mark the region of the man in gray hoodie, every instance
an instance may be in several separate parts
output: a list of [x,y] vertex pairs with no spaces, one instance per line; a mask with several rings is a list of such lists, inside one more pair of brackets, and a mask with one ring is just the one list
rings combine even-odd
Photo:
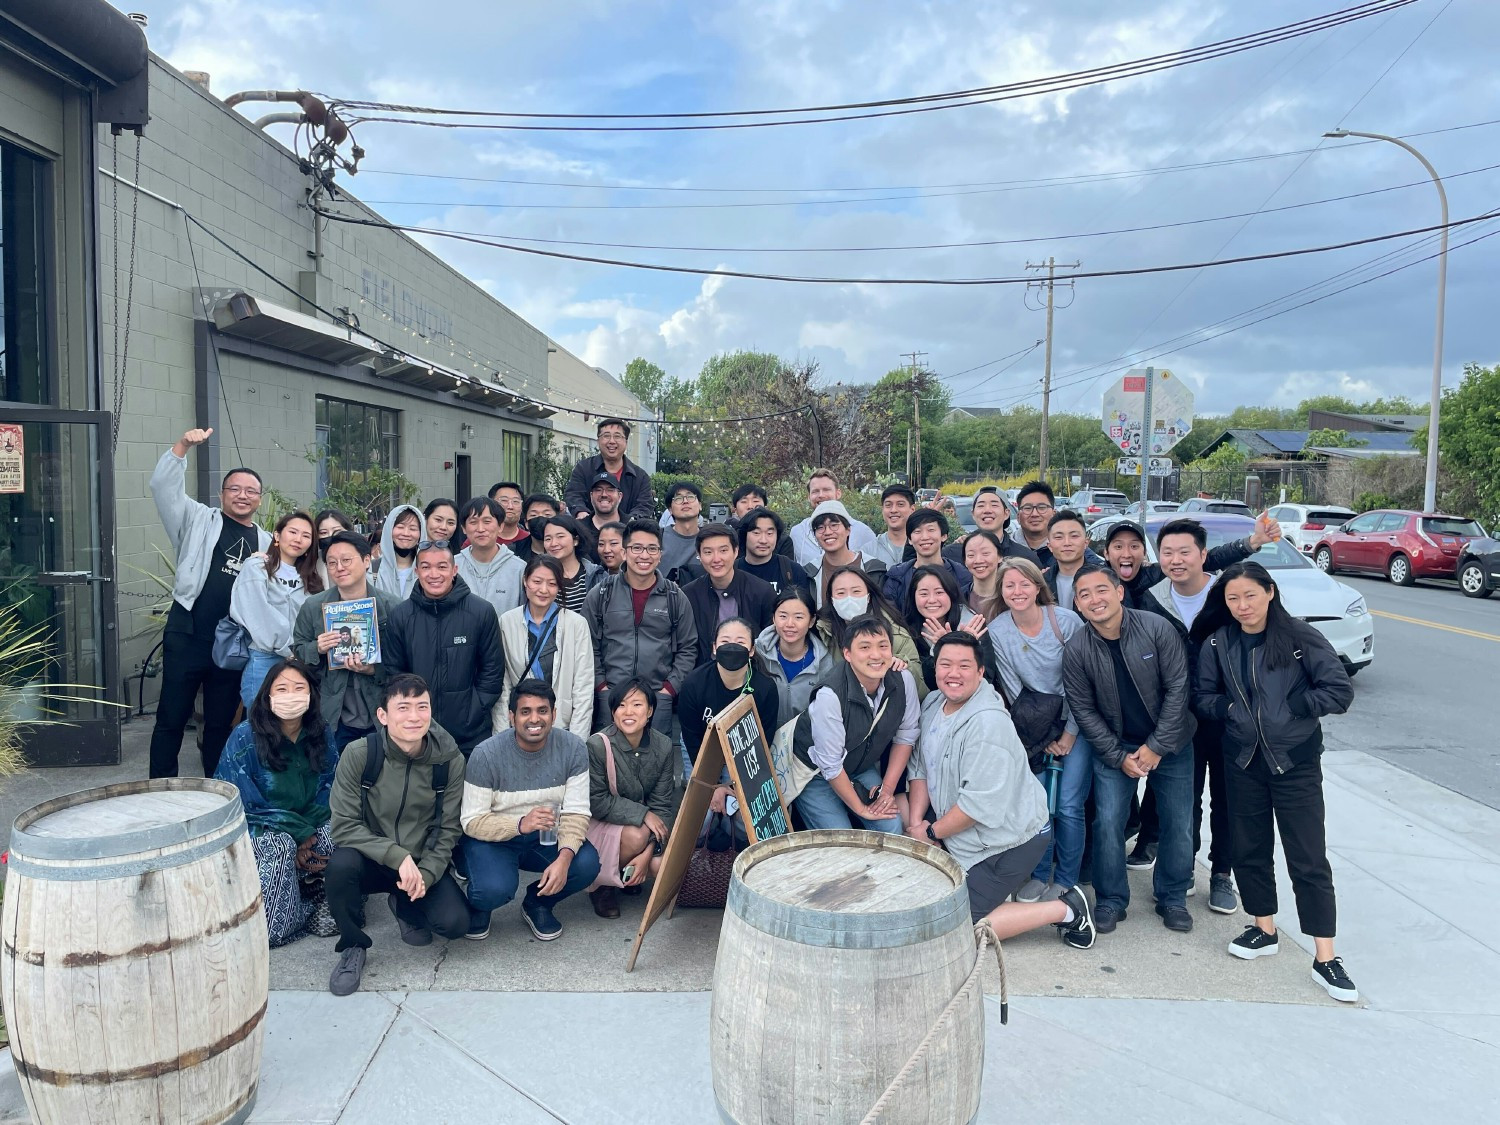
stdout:
[[173,599],[163,635],[162,685],[151,742],[149,771],[152,778],[177,776],[182,737],[200,687],[204,694],[204,722],[201,752],[204,777],[212,777],[231,729],[239,698],[239,672],[217,668],[210,657],[218,621],[228,614],[233,584],[245,559],[270,547],[271,536],[253,522],[263,494],[260,476],[250,468],[235,468],[226,473],[221,484],[220,508],[211,508],[186,495],[187,452],[211,439],[213,429],[190,429],[160,458],[149,484],[162,522],[177,557]]
[[497,617],[520,605],[523,599],[522,585],[525,563],[509,548],[499,541],[506,512],[498,501],[485,497],[475,497],[464,504],[460,513],[460,522],[469,543],[456,557],[459,574],[472,592],[488,601],[495,609]]
[[965,870],[973,921],[986,920],[1000,941],[1048,924],[1055,924],[1064,943],[1085,950],[1094,944],[1095,932],[1089,905],[1079,886],[1068,887],[1056,900],[1028,903],[1006,901],[1028,879],[1051,839],[1046,792],[1029,768],[1027,754],[997,692],[984,680],[984,660],[978,639],[960,630],[946,634],[933,645],[936,688],[923,703],[919,744],[908,765],[910,819],[906,834],[947,850]]

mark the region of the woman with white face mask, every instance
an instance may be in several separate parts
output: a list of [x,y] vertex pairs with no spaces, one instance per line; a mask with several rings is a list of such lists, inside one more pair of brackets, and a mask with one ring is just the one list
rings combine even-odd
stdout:
[[321,893],[322,872],[333,849],[330,833],[329,795],[338,758],[333,731],[322,719],[316,685],[310,671],[298,662],[281,661],[271,668],[250,704],[249,717],[232,731],[214,776],[238,787],[258,867],[271,947],[282,945],[306,933],[328,936],[338,932]]
[[[835,665],[843,661],[846,623],[868,612],[883,618],[892,630],[892,648],[897,672],[909,667],[920,669],[920,656],[915,642],[899,612],[881,592],[878,585],[856,565],[836,568],[828,577],[828,600],[817,617],[816,629]],[[924,698],[928,689],[920,674],[914,671],[919,697]]]

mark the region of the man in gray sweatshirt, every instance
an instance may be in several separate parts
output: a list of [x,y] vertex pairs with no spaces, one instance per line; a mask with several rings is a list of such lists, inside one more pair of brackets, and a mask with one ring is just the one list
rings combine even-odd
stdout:
[[498,617],[522,603],[522,579],[526,565],[515,553],[498,540],[506,515],[499,501],[477,496],[464,504],[459,517],[469,543],[456,557],[458,572],[472,592],[483,598],[493,606]]
[[261,478],[252,468],[232,468],[222,479],[219,508],[211,508],[186,495],[187,452],[211,439],[213,429],[190,429],[160,458],[149,483],[162,523],[177,556],[173,600],[163,635],[162,685],[151,742],[149,771],[152,778],[177,776],[181,740],[201,686],[204,696],[204,722],[201,752],[204,777],[212,777],[231,729],[239,699],[239,672],[217,668],[210,657],[218,621],[228,614],[233,584],[245,559],[269,548],[271,536],[253,523],[262,495]]

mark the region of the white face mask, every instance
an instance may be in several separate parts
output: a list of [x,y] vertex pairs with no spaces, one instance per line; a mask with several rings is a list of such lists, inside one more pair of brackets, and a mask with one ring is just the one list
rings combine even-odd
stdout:
[[278,694],[271,697],[269,703],[271,709],[278,718],[285,720],[299,718],[305,714],[309,707],[310,697],[306,694]]
[[861,595],[857,596],[833,597],[832,602],[833,608],[840,618],[849,621],[864,614],[868,610],[869,600],[868,595]]

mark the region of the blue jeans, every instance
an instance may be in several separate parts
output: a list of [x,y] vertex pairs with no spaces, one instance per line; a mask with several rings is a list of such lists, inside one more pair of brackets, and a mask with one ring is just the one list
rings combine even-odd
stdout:
[[[465,836],[461,842],[460,861],[469,881],[468,896],[471,910],[484,915],[513,900],[519,885],[519,870],[540,872],[558,858],[558,846],[539,844],[539,833],[532,832],[506,841],[484,841]],[[559,893],[548,896],[537,896],[541,902],[551,906],[591,885],[600,872],[600,859],[593,845],[585,841],[573,857],[566,882]]]
[[[1072,750],[1061,759],[1062,771],[1059,783],[1058,810],[1052,820],[1053,830],[1051,842],[1045,848],[1032,878],[1067,888],[1078,884],[1086,834],[1084,809],[1093,779],[1093,751],[1087,740],[1081,734],[1076,737]],[[1040,778],[1045,785],[1045,772]]]
[[248,661],[241,674],[240,687],[240,695],[246,711],[246,718],[257,693],[270,669],[283,660],[278,654],[252,648],[249,653]]
[[[1160,838],[1152,883],[1157,901],[1163,905],[1185,907],[1186,892],[1192,881],[1192,809],[1194,793],[1194,757],[1190,747],[1163,758],[1147,778],[1148,789],[1154,792],[1160,824]],[[1093,877],[1097,903],[1123,910],[1129,905],[1130,894],[1125,860],[1124,829],[1137,780],[1096,758],[1094,765],[1095,820],[1093,838]]]
[[[807,829],[847,829],[853,826],[853,820],[858,819],[865,828],[895,834],[903,832],[899,816],[880,820],[856,818],[854,813],[834,791],[828,781],[820,774],[809,781],[795,802]],[[883,780],[878,768],[871,768],[851,778],[870,788],[880,785]]]
[[335,734],[335,747],[341,753],[352,742],[365,737],[372,733],[374,728],[363,730],[348,727],[341,722],[337,726]]

